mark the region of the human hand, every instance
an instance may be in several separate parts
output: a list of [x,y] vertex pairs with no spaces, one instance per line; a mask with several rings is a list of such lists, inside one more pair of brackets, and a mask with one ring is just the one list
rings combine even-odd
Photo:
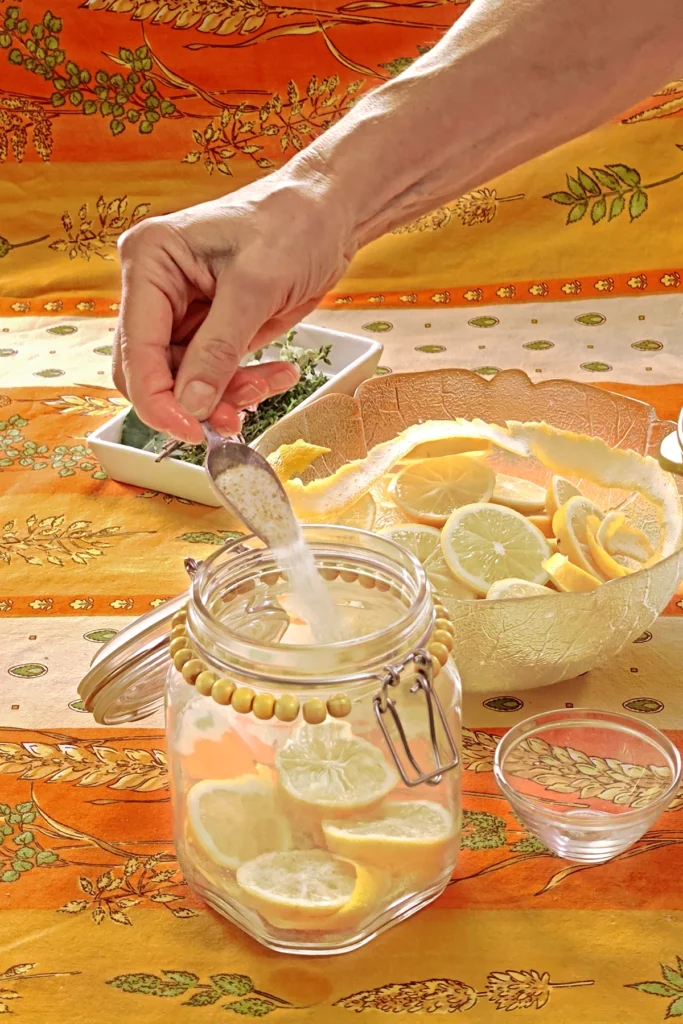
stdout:
[[302,161],[225,197],[166,216],[149,219],[125,234],[120,240],[123,286],[121,311],[115,338],[114,381],[146,423],[185,441],[198,442],[204,439],[198,420],[208,419],[223,432],[239,432],[238,411],[293,386],[299,373],[292,364],[274,361],[240,368],[240,360],[249,352],[269,344],[311,311],[343,273],[355,248],[343,209],[325,175]]

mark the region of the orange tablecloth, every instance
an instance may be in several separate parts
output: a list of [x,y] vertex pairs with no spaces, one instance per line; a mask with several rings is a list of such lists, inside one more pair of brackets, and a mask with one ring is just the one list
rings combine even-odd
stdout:
[[[97,647],[131,618],[184,588],[183,554],[203,555],[220,540],[225,513],[105,480],[87,447],[87,433],[120,406],[109,377],[110,320],[26,317],[0,320],[0,493],[0,683],[0,1010],[31,1024],[106,1024],[223,1019],[221,1011],[297,1024],[342,1024],[359,1014],[375,1023],[391,1014],[426,1023],[435,1014],[467,1012],[469,1021],[490,1024],[509,1011],[514,1019],[562,1024],[658,1024],[683,1012],[683,796],[632,849],[606,866],[579,869],[553,858],[521,827],[495,789],[491,770],[494,748],[504,727],[536,710],[572,704],[627,710],[664,728],[683,746],[683,629],[677,605],[610,665],[562,686],[466,703],[463,849],[454,880],[437,904],[357,952],[335,959],[307,960],[268,953],[208,910],[188,891],[174,860],[162,722],[116,729],[95,727],[77,701],[76,686]],[[521,306],[470,311],[317,314],[327,324],[383,337],[387,345],[381,371],[451,364],[489,372],[514,365],[540,377],[567,376],[598,381],[653,403],[662,417],[673,416],[683,399],[680,303],[664,298]]]

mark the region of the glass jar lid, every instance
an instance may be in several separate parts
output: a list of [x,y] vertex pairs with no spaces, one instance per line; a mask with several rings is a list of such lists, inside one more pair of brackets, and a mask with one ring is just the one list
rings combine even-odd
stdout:
[[189,593],[185,592],[134,620],[98,650],[78,688],[85,709],[90,712],[98,724],[117,725],[138,721],[151,715],[163,706],[165,681],[170,661],[169,646],[172,616],[186,605]]

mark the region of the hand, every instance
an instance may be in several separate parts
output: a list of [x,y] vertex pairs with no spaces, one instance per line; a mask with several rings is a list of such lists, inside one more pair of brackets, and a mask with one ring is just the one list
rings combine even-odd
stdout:
[[143,222],[120,238],[123,285],[122,306],[115,338],[114,381],[147,424],[181,439],[197,443],[204,438],[198,421],[207,418],[222,432],[239,432],[238,411],[293,386],[299,376],[296,367],[286,362],[270,362],[239,368],[244,354],[270,344],[312,310],[343,273],[355,249],[340,201],[332,197],[331,183],[317,170],[303,160],[223,198]]

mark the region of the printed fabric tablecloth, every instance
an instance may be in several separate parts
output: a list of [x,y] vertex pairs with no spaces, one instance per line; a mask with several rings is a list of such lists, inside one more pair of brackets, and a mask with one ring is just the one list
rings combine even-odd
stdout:
[[[683,1013],[683,792],[645,837],[608,865],[586,868],[558,861],[519,825],[493,782],[492,759],[500,736],[510,724],[537,710],[574,705],[623,710],[660,726],[683,746],[683,621],[678,604],[609,665],[572,682],[536,691],[471,699],[465,705],[463,850],[453,882],[434,905],[360,950],[339,958],[303,959],[266,952],[195,899],[178,871],[172,840],[165,742],[161,718],[122,728],[97,728],[77,700],[76,687],[95,650],[132,618],[184,589],[183,555],[203,556],[220,542],[226,527],[225,512],[106,480],[87,446],[88,433],[124,404],[110,382],[111,319],[24,316],[0,320],[0,945],[0,1010],[27,1024],[217,1021],[230,1014],[294,1024],[339,1024],[401,1018],[425,1022],[434,1015],[463,1013],[474,1024],[506,1019],[549,1024],[658,1024]],[[522,367],[534,380],[562,376],[594,381],[654,404],[661,418],[673,418],[683,401],[683,353],[680,298],[674,296],[462,309],[322,312],[317,321],[385,340],[381,372],[459,364],[488,376],[505,367]]]

